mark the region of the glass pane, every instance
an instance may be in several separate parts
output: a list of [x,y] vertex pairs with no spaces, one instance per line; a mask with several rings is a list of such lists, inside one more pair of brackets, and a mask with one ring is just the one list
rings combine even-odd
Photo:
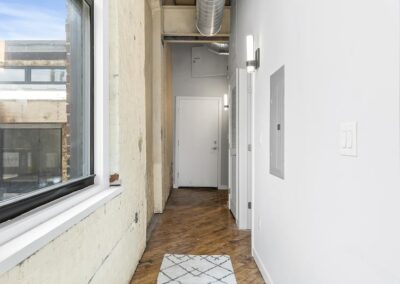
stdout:
[[66,82],[66,80],[67,74],[65,69],[32,69],[31,72],[31,81],[34,82],[55,82],[57,83]]
[[52,70],[50,69],[32,69],[31,72],[31,81],[34,82],[51,82],[52,80]]
[[2,145],[2,157],[3,161],[2,186],[0,190],[0,199],[7,199],[48,186],[60,183],[62,179],[61,174],[61,163],[62,155],[60,140],[61,142],[61,129],[15,128],[1,129]]
[[67,76],[66,70],[64,69],[53,69],[53,82],[66,82]]
[[73,179],[85,177],[91,174],[90,163],[91,141],[90,102],[90,8],[84,1],[74,0],[2,0],[0,6],[0,204],[5,201],[44,189],[55,184],[61,184]]
[[25,80],[25,69],[18,69],[4,68],[0,68],[0,83],[5,82],[24,82]]

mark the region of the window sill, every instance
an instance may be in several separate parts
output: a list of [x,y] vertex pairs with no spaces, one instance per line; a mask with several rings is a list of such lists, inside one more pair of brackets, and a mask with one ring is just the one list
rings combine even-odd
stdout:
[[72,195],[62,198],[56,202],[51,203],[43,207],[39,208],[6,223],[0,227],[0,274],[9,270],[30,256],[70,228],[88,216],[109,201],[121,194],[123,188],[119,187],[112,187],[106,190],[102,190],[100,186],[92,186],[87,189]]

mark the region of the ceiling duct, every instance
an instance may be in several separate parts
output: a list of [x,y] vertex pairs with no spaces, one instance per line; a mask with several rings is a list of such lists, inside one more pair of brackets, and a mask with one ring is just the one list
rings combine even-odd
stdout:
[[223,16],[224,12],[225,0],[197,0],[196,2],[197,20],[196,25],[198,30],[202,35],[207,36],[211,36],[215,35],[220,31],[222,24]]
[[216,43],[212,43],[208,44],[208,49],[209,51],[218,55],[229,55],[229,44],[227,43],[220,43],[214,42]]

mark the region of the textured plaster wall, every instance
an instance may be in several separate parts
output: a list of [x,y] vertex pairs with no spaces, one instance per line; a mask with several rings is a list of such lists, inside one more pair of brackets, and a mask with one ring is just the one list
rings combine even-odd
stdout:
[[[110,109],[117,116],[113,125],[118,128],[118,141],[114,142],[119,148],[120,153],[118,161],[118,166],[123,185],[123,193],[57,238],[20,264],[11,270],[0,276],[0,283],[128,283],[145,248],[146,220],[147,211],[146,206],[146,167],[147,140],[146,133],[146,81],[150,79],[145,76],[146,72],[145,67],[149,60],[149,56],[146,52],[145,16],[146,6],[145,0],[130,1],[126,0],[110,0],[110,37],[111,49],[110,64],[113,71],[110,75],[115,106]],[[135,213],[138,213],[138,223],[135,222]]]
[[[110,88],[109,97],[109,117],[110,151],[110,164],[109,166],[110,170],[110,174],[119,173],[119,159],[120,155],[119,144],[119,118],[118,114],[119,100],[119,59],[119,44],[118,40],[114,40],[109,42],[110,54],[109,60],[110,60],[109,68],[110,80],[109,84]],[[109,10],[110,19],[117,17],[118,13],[118,5],[110,5]],[[119,31],[117,24],[110,24],[109,29],[109,34],[117,35]]]
[[146,82],[145,80],[146,88],[145,94],[146,98],[146,138],[147,174],[147,219],[147,223],[149,223],[154,213],[154,198],[153,155],[153,95],[153,88],[152,72],[153,68],[152,51],[152,44],[153,40],[152,33],[153,29],[152,22],[152,12],[150,4],[146,0],[145,7],[145,70]]
[[154,208],[156,213],[162,213],[171,189],[171,182],[172,146],[171,139],[172,135],[171,130],[171,89],[168,87],[171,81],[170,75],[168,75],[170,63],[170,53],[168,45],[161,42],[162,22],[162,14],[160,8],[156,7],[153,11],[153,101],[153,151],[154,195]]
[[173,105],[172,76],[172,58],[171,45],[167,44],[164,47],[164,94],[165,98],[164,105],[164,121],[163,134],[164,148],[163,153],[164,157],[163,176],[164,183],[163,184],[163,192],[162,201],[164,206],[169,196],[172,187],[173,175],[173,122],[174,116]]

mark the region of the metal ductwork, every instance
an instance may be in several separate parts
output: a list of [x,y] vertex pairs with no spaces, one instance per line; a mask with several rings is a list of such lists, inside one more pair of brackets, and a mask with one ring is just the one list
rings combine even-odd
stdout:
[[215,35],[220,31],[222,24],[223,16],[224,12],[225,0],[197,0],[196,3],[197,16],[197,20],[196,25],[198,30],[202,35],[207,36],[211,36]]
[[227,43],[222,43],[214,42],[216,43],[212,43],[208,44],[208,49],[209,51],[218,55],[229,55],[229,44]]

